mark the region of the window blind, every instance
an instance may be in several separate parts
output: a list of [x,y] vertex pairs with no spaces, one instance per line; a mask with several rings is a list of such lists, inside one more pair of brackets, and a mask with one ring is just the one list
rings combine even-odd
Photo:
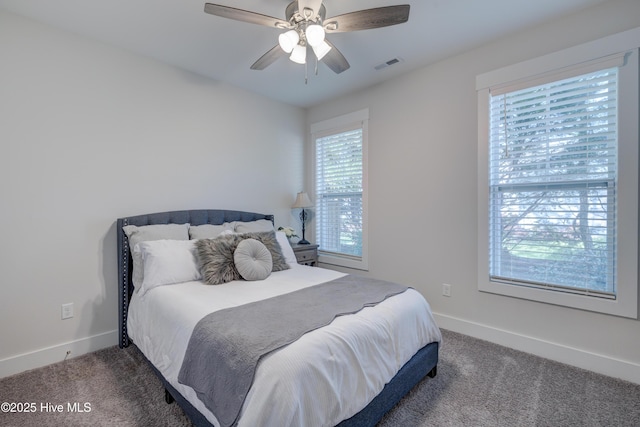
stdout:
[[535,86],[490,96],[490,158],[489,173],[490,195],[490,226],[489,271],[491,280],[517,285],[547,288],[567,292],[614,298],[616,293],[616,224],[618,67],[614,67]]
[[363,134],[362,127],[344,131],[315,138],[316,153],[316,239],[323,252],[333,253],[340,256],[351,257],[358,259],[362,257],[362,243],[363,209],[362,197],[363,189]]

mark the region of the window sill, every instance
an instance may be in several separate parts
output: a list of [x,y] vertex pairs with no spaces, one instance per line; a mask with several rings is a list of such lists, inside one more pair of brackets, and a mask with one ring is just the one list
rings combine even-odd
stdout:
[[478,288],[481,292],[484,292],[528,300],[578,309],[623,317],[637,319],[637,305],[633,303],[632,298],[622,298],[619,294],[617,299],[608,299],[595,296],[591,296],[575,294],[549,289],[543,289],[496,282],[487,281],[486,283],[479,283]]
[[334,254],[329,254],[320,252],[319,254],[318,261],[320,264],[324,264],[365,271],[368,271],[368,261],[364,258],[357,258],[351,257],[341,256]]

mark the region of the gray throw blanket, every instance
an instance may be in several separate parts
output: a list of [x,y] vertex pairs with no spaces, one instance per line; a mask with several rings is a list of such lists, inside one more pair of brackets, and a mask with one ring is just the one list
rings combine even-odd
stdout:
[[236,423],[244,401],[253,381],[258,361],[263,356],[293,342],[309,331],[328,325],[337,316],[355,313],[368,306],[373,306],[391,296],[404,292],[408,287],[389,282],[349,275],[331,281],[264,300],[222,310],[209,314],[199,321],[192,334],[178,378],[179,382],[193,388],[206,407],[214,413],[222,427],[227,427]]

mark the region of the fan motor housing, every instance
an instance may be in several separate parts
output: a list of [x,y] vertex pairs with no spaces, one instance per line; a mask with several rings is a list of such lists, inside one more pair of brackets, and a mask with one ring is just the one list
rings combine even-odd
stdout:
[[[285,17],[288,22],[292,22],[296,24],[305,20],[304,16],[300,12],[298,9],[298,2],[293,0],[287,7],[285,11]],[[321,4],[319,12],[318,12],[316,20],[320,20],[321,25],[326,16],[326,9],[324,5],[325,4]]]

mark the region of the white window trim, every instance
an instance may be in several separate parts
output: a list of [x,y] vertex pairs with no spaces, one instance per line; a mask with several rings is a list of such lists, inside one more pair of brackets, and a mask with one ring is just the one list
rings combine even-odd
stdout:
[[[336,254],[323,252],[321,246],[319,249],[318,263],[361,270],[368,271],[368,176],[368,131],[369,109],[363,109],[340,116],[315,123],[311,125],[311,168],[313,176],[310,181],[312,186],[312,194],[315,194],[315,180],[316,160],[315,143],[316,137],[323,133],[332,132],[338,132],[343,128],[352,126],[355,124],[362,127],[363,172],[362,183],[363,187],[362,198],[363,215],[362,238],[362,255],[359,259],[347,256],[341,256]],[[315,224],[311,224],[311,228],[315,231]]]
[[[638,319],[638,203],[639,129],[638,125],[639,107],[639,70],[638,47],[640,43],[640,28],[631,30],[558,52],[486,73],[477,77],[476,84],[478,95],[478,287],[481,291],[624,317]],[[620,68],[620,79],[626,86],[619,93],[620,116],[619,137],[618,233],[617,248],[618,263],[616,273],[618,278],[616,299],[612,300],[505,284],[489,281],[489,188],[488,183],[489,155],[489,105],[490,89],[510,85],[518,85],[524,80],[544,79],[559,72],[570,72],[575,67],[614,55],[630,52],[626,59],[626,65]]]

